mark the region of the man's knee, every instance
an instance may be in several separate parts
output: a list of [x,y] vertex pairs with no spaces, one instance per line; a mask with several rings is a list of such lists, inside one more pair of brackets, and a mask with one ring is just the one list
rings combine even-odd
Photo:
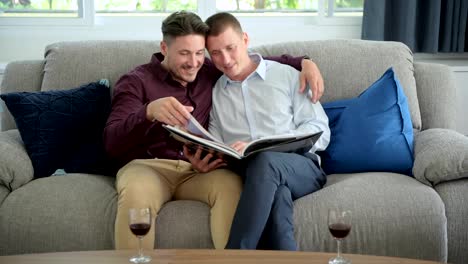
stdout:
[[145,197],[151,197],[155,198],[159,196],[165,196],[170,191],[167,185],[162,178],[155,174],[152,170],[147,167],[143,165],[134,165],[134,166],[121,169],[117,177],[117,182],[116,186],[119,197],[124,197],[129,200],[137,199],[138,200],[145,200]]
[[246,170],[245,181],[249,183],[262,184],[266,182],[272,182],[279,186],[281,180],[281,174],[279,170],[278,165],[276,153],[272,152],[262,152],[257,154],[248,162],[248,166]]
[[278,152],[271,152],[265,151],[267,152],[261,152],[252,157],[252,161],[256,164],[262,164],[265,166],[267,166],[273,163],[274,163],[275,159],[277,159]]
[[161,187],[156,186],[153,182],[149,181],[141,181],[140,179],[136,179],[133,181],[129,181],[126,185],[120,186],[122,187],[118,190],[119,194],[129,196],[129,195],[133,196],[134,195],[140,197],[146,194],[154,194],[158,192],[158,191]]
[[225,169],[218,169],[214,171],[213,172],[203,176],[201,177],[209,177],[210,179],[210,184],[212,185],[212,189],[214,190],[223,191],[228,191],[240,193],[242,189],[242,180],[240,176],[233,172],[229,170]]

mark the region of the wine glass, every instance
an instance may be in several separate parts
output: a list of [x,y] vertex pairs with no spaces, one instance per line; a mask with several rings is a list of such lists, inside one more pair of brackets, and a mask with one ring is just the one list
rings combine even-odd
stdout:
[[139,251],[138,255],[131,257],[129,260],[134,263],[146,263],[151,261],[151,257],[143,255],[142,242],[143,237],[148,233],[151,227],[152,218],[151,217],[151,210],[148,208],[129,208],[129,226],[132,233],[137,237],[139,242],[138,247]]
[[341,243],[344,238],[350,233],[351,227],[351,211],[347,210],[329,209],[328,214],[328,227],[330,232],[334,238],[337,242],[337,256],[329,260],[329,264],[350,264],[350,261],[341,256]]

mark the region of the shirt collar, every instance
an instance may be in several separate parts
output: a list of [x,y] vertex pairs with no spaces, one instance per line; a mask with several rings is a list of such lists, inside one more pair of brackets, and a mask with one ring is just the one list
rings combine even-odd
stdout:
[[[255,75],[258,75],[261,79],[265,80],[266,78],[266,63],[265,61],[259,53],[249,53],[249,55],[250,59],[254,61],[256,63],[258,63],[258,65],[254,72],[253,72],[245,79],[248,79]],[[221,77],[220,81],[222,85],[222,87],[227,87],[228,82],[233,82],[229,77],[224,74]]]

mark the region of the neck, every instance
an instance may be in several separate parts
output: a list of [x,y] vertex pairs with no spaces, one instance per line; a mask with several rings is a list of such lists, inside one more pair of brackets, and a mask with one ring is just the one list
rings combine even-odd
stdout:
[[244,81],[250,74],[254,72],[258,65],[258,63],[256,63],[249,57],[251,56],[247,56],[247,60],[245,61],[249,62],[247,64],[239,75],[234,78],[231,78],[232,80],[237,81]]

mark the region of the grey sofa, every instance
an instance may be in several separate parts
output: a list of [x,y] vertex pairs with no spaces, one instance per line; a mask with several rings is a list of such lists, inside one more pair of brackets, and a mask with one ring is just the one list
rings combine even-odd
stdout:
[[[409,49],[401,43],[354,40],[326,40],[306,42],[290,42],[254,47],[255,51],[265,55],[285,54],[308,55],[317,63],[325,80],[326,90],[321,102],[355,97],[377,79],[388,67],[393,66],[403,86],[409,102],[415,135],[415,150],[414,177],[385,172],[376,172],[328,175],[328,184],[321,190],[296,201],[294,214],[296,237],[301,250],[334,252],[337,248],[327,229],[327,208],[338,204],[353,210],[353,229],[343,244],[344,252],[362,254],[394,256],[461,263],[468,263],[468,139],[453,130],[455,113],[453,101],[456,97],[453,77],[448,67],[434,64],[415,63]],[[72,174],[33,179],[33,169],[14,121],[3,104],[2,129],[0,136],[0,255],[39,252],[112,249],[117,200],[113,177],[84,174]],[[151,54],[159,50],[159,41],[87,41],[57,43],[47,46],[44,60],[12,62],[7,66],[1,88],[2,93],[17,91],[40,91],[71,88],[103,78],[109,79],[112,87],[120,75],[149,60]],[[156,223],[156,248],[212,248],[209,230],[209,211],[207,205],[194,201],[172,201],[162,208]]]

